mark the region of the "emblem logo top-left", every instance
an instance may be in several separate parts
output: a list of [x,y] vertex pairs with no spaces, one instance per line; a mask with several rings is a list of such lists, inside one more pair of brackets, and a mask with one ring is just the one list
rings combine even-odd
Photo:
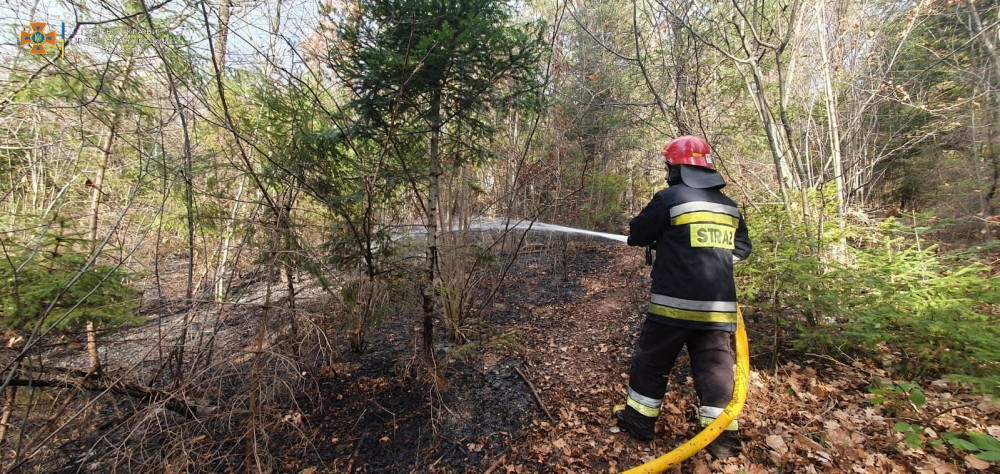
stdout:
[[20,40],[20,45],[30,45],[30,54],[46,54],[45,43],[56,47],[56,31],[45,32],[46,23],[42,22],[30,22],[30,31],[21,31]]

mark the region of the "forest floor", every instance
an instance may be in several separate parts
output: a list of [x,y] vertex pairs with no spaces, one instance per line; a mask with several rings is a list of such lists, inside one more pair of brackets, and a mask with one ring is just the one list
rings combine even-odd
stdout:
[[[260,464],[264,471],[302,473],[437,473],[620,472],[650,461],[697,435],[697,400],[684,353],[675,366],[652,442],[638,442],[616,428],[610,409],[624,401],[630,362],[648,297],[649,276],[640,250],[601,241],[577,241],[547,246],[531,245],[514,261],[491,305],[462,324],[468,343],[450,344],[440,327],[436,335],[437,381],[431,381],[421,359],[420,314],[412,309],[386,316],[367,338],[367,345],[360,353],[350,351],[337,322],[345,306],[334,296],[302,282],[296,301],[299,337],[289,340],[285,317],[262,317],[281,295],[260,291],[267,283],[248,283],[238,304],[186,312],[163,306],[183,290],[183,262],[164,263],[163,295],[147,301],[143,313],[163,312],[145,324],[108,336],[101,347],[108,372],[99,378],[77,377],[48,391],[20,391],[38,399],[30,421],[18,424],[18,443],[28,455],[11,469],[8,451],[0,451],[0,472],[244,472]],[[869,360],[790,351],[789,317],[746,305],[744,310],[752,354],[748,398],[739,422],[743,455],[726,461],[713,461],[702,451],[671,472],[771,473],[776,472],[912,472],[923,473],[1000,472],[1000,465],[971,456],[976,446],[958,432],[987,433],[1000,439],[1000,404],[947,380],[914,380],[922,391],[905,394],[881,365],[901,356],[872,346]],[[160,407],[156,393],[122,391],[118,376],[141,389],[164,370],[171,339],[184,327],[190,340],[216,340],[219,354],[211,373],[185,392],[200,413],[192,418]],[[54,345],[37,369],[39,377],[56,380],[74,372],[59,368],[86,367],[87,354],[79,343]],[[267,445],[251,445],[245,436],[250,394],[267,395],[255,412],[255,430]],[[413,292],[393,293],[398,308],[416,307]],[[204,400],[226,399],[226,406],[196,406]],[[249,390],[255,377],[267,377],[256,392]],[[263,343],[255,334],[274,334],[273,342]],[[0,362],[17,350],[0,351]],[[64,424],[50,432],[54,419]]]
[[[372,344],[363,354],[346,355],[353,370],[341,370],[319,381],[324,399],[306,415],[316,454],[287,461],[285,465],[305,473],[324,472],[616,472],[637,466],[671,450],[697,433],[695,395],[685,355],[680,358],[673,374],[653,442],[638,442],[616,428],[611,413],[612,405],[623,402],[629,365],[648,291],[648,273],[639,251],[610,243],[570,242],[561,262],[545,254],[524,254],[510,272],[491,313],[470,324],[472,343],[440,351],[441,380],[436,390],[412,370],[420,338],[418,322],[382,325],[371,338]],[[918,381],[927,401],[919,404],[904,393],[889,393],[882,402],[869,390],[890,377],[874,361],[839,361],[823,355],[797,354],[776,347],[775,317],[746,308],[745,313],[750,338],[752,371],[747,402],[740,420],[743,455],[728,461],[711,461],[706,452],[699,453],[672,472],[914,472],[945,473],[977,471],[998,472],[998,467],[937,441],[950,431],[975,431],[1000,437],[1000,406],[988,397],[972,394],[948,380]],[[900,423],[911,425],[921,445],[915,449],[907,444]]]

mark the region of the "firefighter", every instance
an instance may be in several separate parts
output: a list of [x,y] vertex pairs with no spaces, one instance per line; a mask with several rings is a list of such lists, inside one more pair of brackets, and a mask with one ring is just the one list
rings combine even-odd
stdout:
[[[752,248],[745,222],[735,203],[721,191],[726,181],[715,169],[709,145],[697,136],[681,136],[669,142],[662,151],[669,187],[656,193],[649,204],[629,222],[628,245],[653,248],[651,297],[632,362],[626,404],[617,406],[614,413],[618,426],[635,438],[646,441],[653,438],[655,424],[667,386],[667,378],[682,347],[687,346],[696,390],[700,400],[699,419],[701,426],[707,426],[719,416],[733,396],[735,356],[730,344],[731,335],[736,329],[737,311],[733,265],[749,256]],[[706,448],[715,459],[723,459],[740,454],[738,424],[735,420]]]

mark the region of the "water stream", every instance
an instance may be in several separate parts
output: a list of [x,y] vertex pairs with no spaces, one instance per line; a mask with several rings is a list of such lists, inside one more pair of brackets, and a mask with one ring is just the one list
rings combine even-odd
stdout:
[[[627,242],[627,236],[570,227],[536,221],[520,220],[497,218],[476,217],[469,222],[468,231],[479,232],[498,232],[515,229],[536,232],[545,232],[556,233],[585,238],[591,237],[612,240],[624,243]],[[398,235],[405,237],[414,238],[425,234],[424,226],[416,225],[409,230]],[[441,228],[440,232],[451,232],[464,230],[456,227],[449,228]]]
[[504,222],[502,219],[477,219],[469,226],[472,227],[482,222],[490,227],[483,227],[491,230],[504,228],[506,223],[506,228],[529,229],[533,231],[562,233],[563,234],[582,236],[587,236],[613,240],[625,243],[628,236],[581,229],[535,221]]
[[593,237],[612,240],[624,243],[627,241],[627,236],[575,228],[537,221],[511,220],[507,220],[499,218],[484,218],[480,217],[472,220],[469,226],[469,230],[482,231],[493,231],[511,229],[517,229],[541,232],[551,232],[584,237]]

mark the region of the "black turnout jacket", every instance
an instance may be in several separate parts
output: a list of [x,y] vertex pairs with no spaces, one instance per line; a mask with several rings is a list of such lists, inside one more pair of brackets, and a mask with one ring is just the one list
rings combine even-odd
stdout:
[[689,187],[680,181],[656,194],[648,205],[629,223],[630,233],[627,243],[632,246],[655,246],[656,254],[651,273],[652,280],[651,297],[647,319],[655,322],[694,329],[707,329],[735,331],[736,321],[736,293],[733,275],[733,263],[748,257],[752,248],[746,224],[734,201],[720,191],[722,186],[703,189]]

